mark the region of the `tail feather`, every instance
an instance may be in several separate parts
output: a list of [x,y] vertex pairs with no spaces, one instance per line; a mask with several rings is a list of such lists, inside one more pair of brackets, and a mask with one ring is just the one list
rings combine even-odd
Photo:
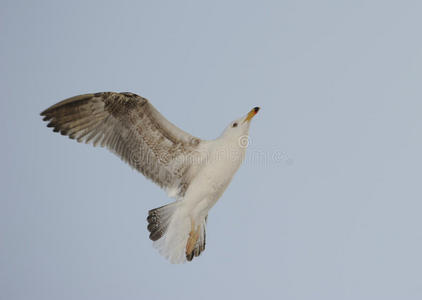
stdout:
[[158,250],[160,254],[167,258],[172,263],[181,263],[189,261],[198,256],[205,250],[205,236],[206,218],[202,220],[199,224],[194,222],[189,214],[183,206],[181,202],[177,201],[170,204],[154,209],[150,210],[147,220],[148,222],[148,229],[150,233],[150,238],[153,242],[154,247]]
[[147,219],[148,223],[149,223],[147,228],[150,233],[149,237],[152,241],[156,241],[161,238],[166,231],[171,218],[175,211],[177,207],[178,202],[173,202],[173,203],[150,210]]

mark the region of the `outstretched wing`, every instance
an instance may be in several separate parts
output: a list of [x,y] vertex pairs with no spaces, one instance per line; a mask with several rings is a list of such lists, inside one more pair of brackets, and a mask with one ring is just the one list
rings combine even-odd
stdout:
[[187,188],[194,169],[198,167],[200,153],[197,150],[201,140],[196,138],[180,129],[167,120],[144,98],[135,94],[128,93],[105,92],[101,93],[80,95],[59,102],[41,113],[45,121],[49,121],[47,127],[53,127],[54,131],[60,133],[78,141],[106,147],[127,162],[134,168],[166,190],[173,196],[183,196]]

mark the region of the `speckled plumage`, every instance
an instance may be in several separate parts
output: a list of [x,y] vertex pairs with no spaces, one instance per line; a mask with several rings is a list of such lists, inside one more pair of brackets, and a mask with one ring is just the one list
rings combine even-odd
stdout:
[[199,155],[195,151],[201,141],[178,128],[168,121],[151,105],[147,99],[132,93],[125,93],[103,92],[105,93],[87,94],[73,97],[57,103],[41,113],[45,121],[49,121],[47,127],[53,127],[53,130],[78,141],[106,147],[147,177],[168,191],[176,191],[175,195],[181,198],[188,187],[190,162],[195,160],[194,156]]

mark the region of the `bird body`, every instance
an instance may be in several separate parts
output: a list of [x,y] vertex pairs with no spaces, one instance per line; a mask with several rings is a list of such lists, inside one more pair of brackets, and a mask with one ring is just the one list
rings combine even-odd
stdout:
[[155,248],[172,263],[181,263],[200,255],[205,248],[205,230],[208,213],[224,192],[244,159],[246,148],[241,139],[248,136],[250,121],[260,108],[255,108],[246,115],[230,123],[221,136],[214,140],[205,141],[192,136],[178,128],[167,120],[144,98],[131,93],[119,93],[108,92],[102,93],[82,95],[70,98],[54,105],[41,113],[54,130],[77,140],[107,147],[140,172],[166,190],[169,196],[175,198],[176,202],[148,211],[148,229]]

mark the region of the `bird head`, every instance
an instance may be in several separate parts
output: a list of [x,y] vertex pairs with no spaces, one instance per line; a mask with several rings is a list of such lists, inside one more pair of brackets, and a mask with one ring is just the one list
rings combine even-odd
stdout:
[[260,109],[260,107],[255,107],[251,110],[245,115],[231,122],[226,128],[222,135],[223,138],[239,138],[243,136],[247,136],[249,131],[250,123],[253,117],[257,114]]

